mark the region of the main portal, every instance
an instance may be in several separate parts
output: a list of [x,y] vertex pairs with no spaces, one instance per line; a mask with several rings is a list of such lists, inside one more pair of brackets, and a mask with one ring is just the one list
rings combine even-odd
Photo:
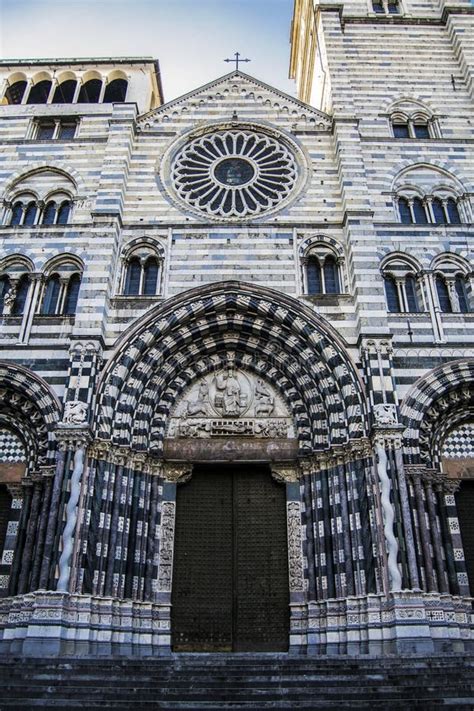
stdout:
[[285,487],[274,481],[266,465],[195,465],[191,480],[178,486],[172,603],[173,650],[178,651],[286,651],[288,647],[289,625],[289,597],[285,500]]

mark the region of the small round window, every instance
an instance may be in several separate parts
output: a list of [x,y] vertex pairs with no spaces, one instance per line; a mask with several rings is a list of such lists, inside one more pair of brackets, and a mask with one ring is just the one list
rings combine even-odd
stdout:
[[177,155],[172,165],[172,175],[174,186],[179,196],[189,205],[210,215],[232,218],[243,217],[260,213],[275,207],[289,195],[297,180],[297,165],[294,157],[287,147],[270,136],[243,130],[232,130],[219,132],[198,138],[186,145]]

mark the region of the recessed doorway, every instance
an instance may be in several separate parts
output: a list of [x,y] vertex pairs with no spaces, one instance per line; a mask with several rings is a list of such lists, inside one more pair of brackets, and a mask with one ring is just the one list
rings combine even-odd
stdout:
[[284,651],[288,649],[289,625],[289,595],[285,488],[272,479],[269,467],[264,465],[222,465],[195,465],[191,480],[178,486],[172,601],[172,642],[174,651],[228,652],[233,651]]

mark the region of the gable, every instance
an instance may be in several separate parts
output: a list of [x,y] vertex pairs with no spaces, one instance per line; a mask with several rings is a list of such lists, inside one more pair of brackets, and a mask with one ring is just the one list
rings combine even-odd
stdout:
[[329,130],[333,121],[330,116],[254,78],[239,71],[235,71],[170,102],[140,117],[138,124],[143,130],[152,130],[168,123],[188,124],[192,120],[194,124],[219,120],[258,121],[275,123],[285,129]]

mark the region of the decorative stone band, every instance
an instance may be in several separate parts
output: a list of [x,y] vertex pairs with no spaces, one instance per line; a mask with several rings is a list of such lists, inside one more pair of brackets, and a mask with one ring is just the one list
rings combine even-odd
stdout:
[[128,447],[119,446],[103,440],[95,440],[88,448],[88,456],[98,461],[105,461],[110,463],[124,466],[133,470],[158,476],[163,476],[163,461],[156,458],[144,452],[139,452],[132,450]]
[[405,472],[409,480],[414,483],[417,480],[442,489],[447,494],[454,494],[459,488],[461,483],[461,479],[450,479],[442,472],[438,470],[429,468],[427,466],[420,464],[404,466]]
[[362,438],[340,445],[334,445],[329,449],[314,453],[299,460],[299,465],[303,476],[313,474],[318,471],[327,469],[335,466],[339,464],[347,464],[351,462],[373,456],[374,452],[371,442],[368,438]]

